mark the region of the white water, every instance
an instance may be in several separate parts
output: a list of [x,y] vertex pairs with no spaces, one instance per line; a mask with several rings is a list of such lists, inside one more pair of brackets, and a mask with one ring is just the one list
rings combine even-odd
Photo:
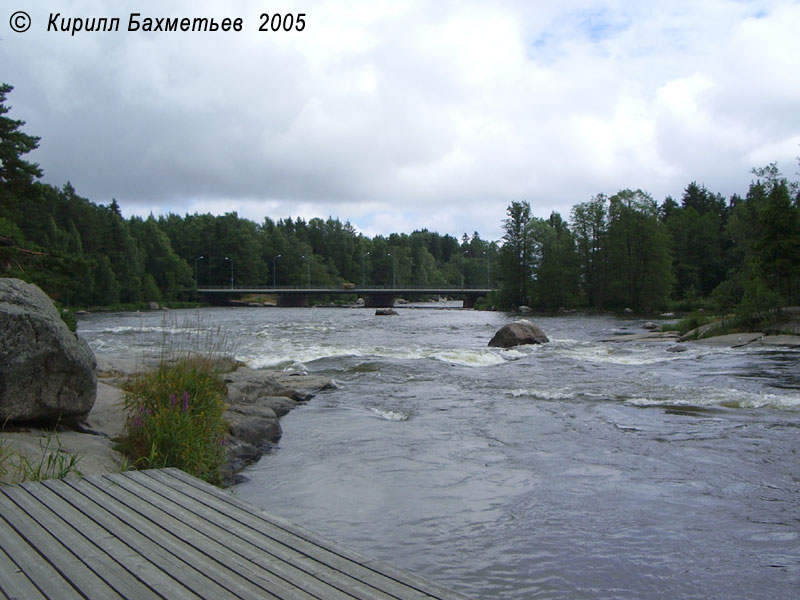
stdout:
[[95,349],[133,355],[149,351],[166,337],[177,345],[207,344],[219,327],[239,358],[251,365],[295,369],[329,375],[338,385],[282,419],[284,435],[279,447],[247,472],[251,482],[236,487],[238,496],[368,554],[432,578],[476,598],[793,598],[800,586],[800,351],[751,348],[722,349],[694,346],[679,355],[665,352],[670,343],[597,343],[613,333],[640,331],[641,320],[583,316],[534,318],[551,337],[551,344],[503,351],[486,347],[487,340],[509,317],[499,313],[401,309],[398,317],[378,317],[364,309],[211,309],[174,315],[162,324],[160,315],[89,315],[78,328]]

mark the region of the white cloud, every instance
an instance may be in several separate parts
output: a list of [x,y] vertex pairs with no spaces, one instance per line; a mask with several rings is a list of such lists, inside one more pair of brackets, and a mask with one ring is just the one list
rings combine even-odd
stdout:
[[[341,217],[370,235],[425,227],[454,235],[474,231],[498,239],[507,204],[513,200],[529,199],[538,217],[558,209],[566,218],[572,205],[600,192],[613,193],[622,187],[646,188],[658,201],[697,180],[726,195],[746,190],[750,167],[774,161],[792,176],[800,137],[800,45],[796,34],[800,5],[792,1],[642,3],[630,1],[537,3],[515,0],[492,2],[442,0],[337,2],[320,0],[301,3],[308,23],[304,32],[266,34],[257,31],[263,3],[165,2],[103,4],[86,0],[58,8],[45,1],[28,2],[35,26],[24,35],[2,30],[0,53],[6,80],[17,88],[10,98],[14,117],[28,121],[27,131],[44,138],[35,156],[52,184],[71,180],[81,194],[103,204],[116,196],[126,213],[232,211],[260,222],[263,216]],[[240,33],[60,33],[44,31],[50,10],[66,16],[122,16],[134,11],[149,16],[243,16],[247,30]],[[300,2],[269,2],[275,12],[300,11]]]

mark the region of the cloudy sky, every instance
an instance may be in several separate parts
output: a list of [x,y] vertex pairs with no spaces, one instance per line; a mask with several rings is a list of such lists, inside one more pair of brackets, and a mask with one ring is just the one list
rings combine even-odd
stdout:
[[[126,215],[233,211],[259,222],[266,216],[339,217],[369,235],[424,228],[454,235],[478,231],[486,239],[500,239],[505,209],[512,200],[529,200],[537,217],[556,211],[567,217],[572,206],[600,192],[611,194],[622,188],[644,188],[659,202],[695,181],[725,195],[746,192],[751,168],[776,161],[785,174],[796,179],[800,144],[800,1],[777,1],[505,0],[334,0],[209,2],[191,1],[8,0],[0,13],[0,79],[16,87],[9,98],[12,117],[26,121],[25,131],[42,137],[40,148],[29,156],[43,167],[46,181],[59,186],[70,180],[79,194],[104,205],[115,197]],[[242,32],[127,32],[127,20],[132,11],[147,17],[242,17]],[[66,17],[120,17],[120,32],[47,32],[51,12]],[[304,31],[259,32],[261,13],[306,13]],[[17,9],[29,12],[32,24],[27,32],[15,33],[9,19]]]

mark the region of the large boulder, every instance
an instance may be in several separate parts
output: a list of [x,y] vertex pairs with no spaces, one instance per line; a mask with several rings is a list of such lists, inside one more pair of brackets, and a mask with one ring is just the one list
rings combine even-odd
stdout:
[[530,321],[525,319],[521,319],[504,326],[498,331],[490,341],[488,345],[491,347],[498,347],[507,348],[527,344],[536,344],[547,343],[549,340],[545,333],[537,326]]
[[0,424],[7,421],[70,422],[78,421],[87,415],[95,403],[97,388],[95,369],[96,359],[86,342],[69,330],[51,301],[41,289],[18,279],[0,278]]

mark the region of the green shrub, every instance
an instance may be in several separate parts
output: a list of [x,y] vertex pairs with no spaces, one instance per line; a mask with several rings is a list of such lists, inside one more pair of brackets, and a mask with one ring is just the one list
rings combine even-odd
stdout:
[[699,315],[695,314],[684,318],[673,324],[665,325],[662,329],[665,331],[677,331],[682,335],[683,335],[692,330],[707,324],[720,320],[720,318],[716,316]]
[[225,407],[226,387],[221,377],[219,363],[200,357],[189,357],[162,364],[157,370],[135,377],[125,385],[124,406],[127,414],[126,433],[120,444],[120,449],[134,467],[142,469],[176,467],[216,485],[222,484],[222,469],[226,454],[224,446],[227,438],[228,425],[223,418]]

